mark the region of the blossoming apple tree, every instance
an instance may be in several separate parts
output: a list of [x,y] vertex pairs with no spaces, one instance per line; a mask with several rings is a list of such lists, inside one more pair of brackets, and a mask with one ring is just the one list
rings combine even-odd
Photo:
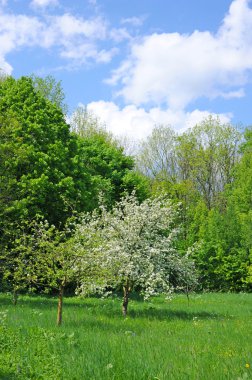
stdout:
[[[79,237],[79,246],[75,249],[81,249],[81,238],[86,239],[82,231],[86,230],[87,223],[94,229],[97,243],[90,246],[90,255],[94,257],[92,262],[104,270],[100,271],[104,276],[102,281],[100,277],[99,287],[104,289],[113,288],[121,288],[123,292],[122,312],[125,317],[127,313],[130,291],[139,289],[146,299],[150,297],[161,293],[170,294],[176,289],[187,289],[195,285],[197,281],[193,262],[190,258],[188,253],[182,254],[175,248],[179,237],[178,218],[178,208],[163,196],[146,200],[140,204],[134,194],[125,197],[109,211],[104,205],[100,205],[100,213],[95,213],[88,218],[84,218],[77,230]],[[80,280],[79,292],[85,293],[89,287],[95,288],[96,284],[90,277],[83,276]],[[87,266],[84,255],[83,267]]]

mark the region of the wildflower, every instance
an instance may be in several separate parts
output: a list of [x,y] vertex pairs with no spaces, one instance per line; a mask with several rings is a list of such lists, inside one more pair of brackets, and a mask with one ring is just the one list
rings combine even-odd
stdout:
[[247,369],[250,368],[250,364],[248,363],[246,363],[245,366]]

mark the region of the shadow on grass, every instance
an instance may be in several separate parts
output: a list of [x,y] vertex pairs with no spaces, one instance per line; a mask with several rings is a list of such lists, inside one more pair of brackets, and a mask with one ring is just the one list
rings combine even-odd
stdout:
[[[221,315],[204,312],[194,313],[190,313],[183,311],[175,311],[159,310],[148,311],[141,313],[131,310],[127,316],[128,322],[132,321],[143,321],[143,319],[155,322],[160,321],[167,321],[167,323],[178,320],[188,321],[211,320],[223,320],[225,317]],[[101,312],[99,316],[95,314],[94,318],[79,318],[75,320],[69,320],[66,315],[63,323],[65,327],[86,328],[95,331],[96,329],[104,331],[121,332],[122,326],[126,328],[127,325],[124,325],[125,318],[120,314],[109,314]],[[103,320],[104,316],[107,318]]]
[[[219,313],[196,310],[189,305],[175,309],[173,305],[163,304],[167,307],[159,307],[163,303],[159,303],[155,306],[149,306],[142,300],[136,297],[133,304],[129,303],[128,318],[133,319],[140,319],[142,318],[150,320],[168,321],[177,319],[182,320],[209,319],[224,319],[228,317]],[[87,315],[91,317],[96,317],[100,318],[105,317],[113,319],[123,319],[121,311],[121,298],[107,299],[104,301],[98,298],[79,299],[65,297],[64,302],[63,312],[65,316],[70,309],[72,314],[74,307],[79,314],[82,309],[83,311],[83,315]],[[48,296],[41,296],[41,297],[30,295],[32,296],[21,296],[16,306],[14,307],[18,308],[24,306],[38,309],[42,311],[49,308],[53,308],[56,310],[58,301],[56,297]],[[0,297],[0,305],[10,306],[12,304],[11,297],[4,296],[6,297]]]
[[[171,308],[168,305],[166,308],[146,307],[141,309],[128,306],[130,307],[127,316],[128,320],[135,321],[147,320],[148,321],[165,321],[169,322],[177,320],[189,321],[206,320],[223,320],[231,317],[219,313],[193,310],[188,307],[188,310]],[[95,309],[90,306],[89,310],[83,308],[83,318],[74,321],[73,323],[78,325],[91,324],[93,328],[98,325],[103,328],[109,328],[110,322],[113,324],[113,330],[116,328],[114,324],[115,321],[119,322],[123,322],[125,319],[122,314],[120,305],[117,304],[112,307],[107,307],[103,308],[98,306]],[[69,325],[73,321],[67,321],[67,316],[64,321]],[[120,327],[121,323],[117,326]]]
[[14,373],[8,373],[10,372],[2,371],[0,368],[0,379],[3,380],[15,380],[17,379],[16,375],[12,374]]
[[163,309],[152,307],[154,308],[148,308],[144,310],[134,310],[134,309],[129,311],[129,317],[136,319],[139,318],[146,318],[152,320],[172,320],[177,319],[184,320],[207,319],[222,319],[225,317],[222,315],[217,313],[213,313],[202,311],[178,310],[171,309],[167,308],[168,309]]

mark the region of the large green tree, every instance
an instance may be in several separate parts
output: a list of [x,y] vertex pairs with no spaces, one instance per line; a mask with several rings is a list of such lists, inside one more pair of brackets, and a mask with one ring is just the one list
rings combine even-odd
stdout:
[[239,157],[238,151],[239,149],[239,142],[241,139],[241,135],[236,128],[229,124],[222,124],[218,118],[214,118],[210,116],[201,123],[193,128],[187,131],[178,138],[177,155],[177,163],[179,170],[181,180],[190,180],[195,188],[204,200],[208,208],[211,209],[218,199],[219,194],[224,191],[225,187],[233,181],[234,177],[234,167]]
[[83,209],[91,199],[91,185],[90,176],[79,158],[77,137],[71,135],[69,128],[60,109],[42,96],[39,92],[35,91],[31,78],[22,77],[18,80],[8,78],[0,84],[0,114],[2,118],[0,150],[1,158],[1,185],[6,187],[6,181],[10,185],[9,198],[5,199],[2,208],[1,223],[6,219],[19,220],[33,217],[38,214],[46,218],[56,225],[64,222],[74,209]]
[[60,108],[52,103],[39,92],[35,90],[31,78],[23,77],[17,80],[9,77],[0,82],[0,188],[1,192],[0,199],[0,253],[2,278],[5,271],[9,270],[8,287],[11,283],[14,291],[15,267],[15,255],[9,256],[9,252],[13,249],[18,236],[18,232],[21,227],[28,232],[29,222],[36,217],[42,217],[62,229],[66,221],[73,211],[88,210],[92,201],[92,186],[91,177],[82,160],[79,159],[79,143],[77,137],[72,135]]

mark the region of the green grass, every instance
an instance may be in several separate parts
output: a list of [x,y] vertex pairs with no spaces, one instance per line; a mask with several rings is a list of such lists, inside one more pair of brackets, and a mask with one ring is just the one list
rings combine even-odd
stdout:
[[[0,293],[0,379],[91,380],[144,380],[197,379],[201,380],[228,379],[252,379],[252,299],[252,294],[212,294],[192,295],[189,305],[185,296],[176,296],[172,301],[167,301],[163,298],[158,298],[148,302],[137,300],[130,300],[129,317],[125,319],[121,316],[121,299],[89,299],[67,298],[64,303],[63,324],[60,328],[55,325],[57,300],[53,298],[21,296],[16,307],[11,304],[11,297]],[[246,368],[247,363],[251,368]]]

